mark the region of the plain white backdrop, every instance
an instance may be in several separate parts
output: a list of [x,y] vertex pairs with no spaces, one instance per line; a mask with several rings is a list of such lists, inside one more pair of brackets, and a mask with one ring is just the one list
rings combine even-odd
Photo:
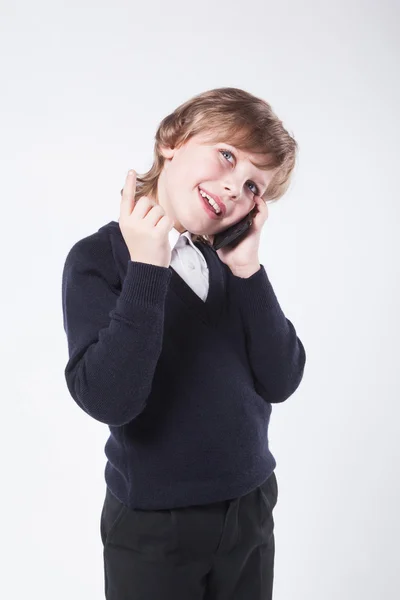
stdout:
[[400,504],[399,265],[399,47],[399,5],[396,1],[278,2],[134,2],[56,1],[16,2],[1,1],[1,296],[1,422],[1,597],[11,600],[26,598],[90,600],[104,598],[100,515],[105,493],[104,470],[108,427],[88,417],[70,397],[63,374],[68,358],[61,306],[61,275],[65,257],[74,243],[119,216],[120,189],[130,167],[141,173],[151,167],[155,131],[161,119],[194,94],[217,87],[240,87],[268,101],[299,144],[299,157],[292,186],[282,200],[270,206],[260,256],[285,314],[293,322],[307,352],[306,370],[300,387],[285,403],[272,407],[269,444],[277,462],[279,497],[274,513],[276,543],[274,600],[396,600],[400,594],[399,509]]

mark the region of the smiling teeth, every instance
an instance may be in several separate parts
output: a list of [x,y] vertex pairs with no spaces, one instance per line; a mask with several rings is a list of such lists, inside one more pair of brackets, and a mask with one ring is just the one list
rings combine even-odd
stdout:
[[207,194],[201,190],[199,190],[202,197],[207,199],[209,203],[214,209],[217,214],[221,214],[221,210],[216,202]]

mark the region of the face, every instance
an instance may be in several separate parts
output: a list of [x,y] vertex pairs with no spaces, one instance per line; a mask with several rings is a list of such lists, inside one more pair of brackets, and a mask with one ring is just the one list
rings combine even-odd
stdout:
[[[193,137],[185,144],[179,148],[163,148],[162,153],[166,160],[158,181],[158,201],[170,218],[174,220],[174,226],[181,234],[185,231],[200,235],[207,234],[211,236],[238,222],[250,212],[255,205],[254,195],[264,195],[264,193],[275,172],[258,169],[249,160],[258,158],[225,142],[211,143],[206,141],[204,136],[200,134]],[[206,207],[199,193],[199,188],[219,198],[225,207],[225,214],[214,218]]]

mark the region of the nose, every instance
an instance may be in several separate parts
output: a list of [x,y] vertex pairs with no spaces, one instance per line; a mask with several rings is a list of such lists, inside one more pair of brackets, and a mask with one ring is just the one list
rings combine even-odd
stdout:
[[233,185],[224,185],[224,188],[229,195],[232,199],[237,199],[239,193],[236,187],[232,184]]

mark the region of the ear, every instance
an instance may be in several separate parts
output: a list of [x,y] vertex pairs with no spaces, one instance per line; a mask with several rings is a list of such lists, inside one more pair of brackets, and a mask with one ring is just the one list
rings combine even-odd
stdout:
[[164,157],[169,159],[173,157],[175,152],[175,149],[170,147],[171,146],[160,146],[160,151],[161,153]]

